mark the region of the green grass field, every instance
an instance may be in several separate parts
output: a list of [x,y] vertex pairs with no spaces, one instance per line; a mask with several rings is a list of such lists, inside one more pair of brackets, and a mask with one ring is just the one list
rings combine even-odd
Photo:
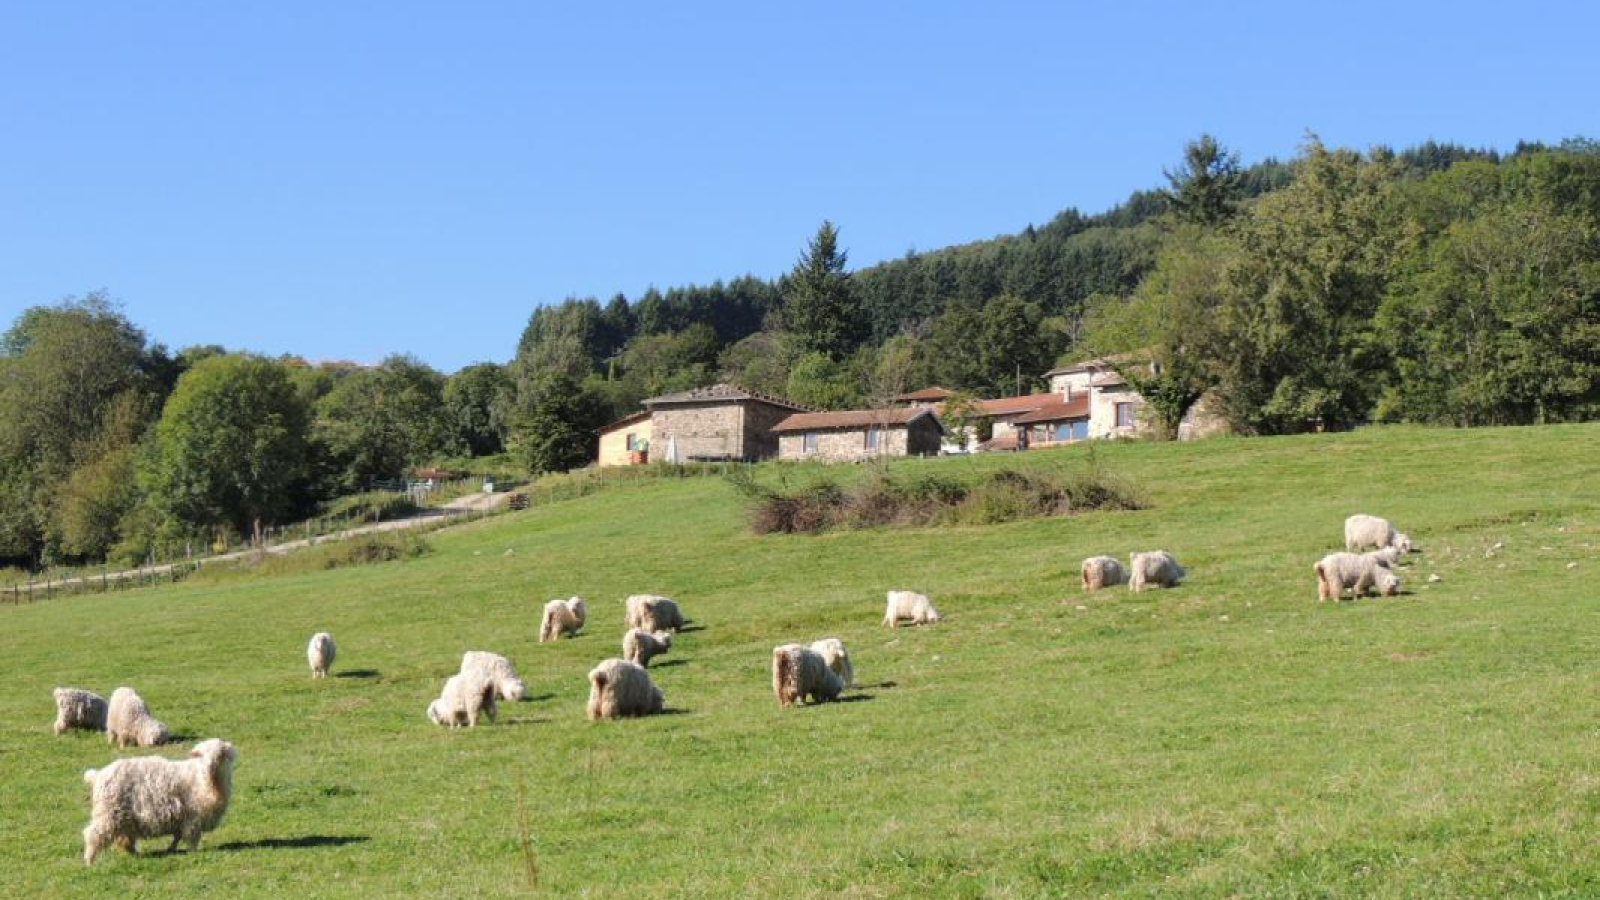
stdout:
[[[1384,428],[1332,436],[1099,446],[1099,462],[1145,489],[1151,509],[983,527],[752,537],[736,494],[720,479],[656,479],[436,533],[424,558],[324,572],[235,579],[0,609],[1,894],[19,897],[1166,897],[1598,897],[1600,886],[1600,425],[1465,431]],[[185,742],[220,735],[240,748],[232,807],[197,853],[108,854],[91,869],[79,860],[88,807],[80,772],[117,756],[98,734],[51,735],[52,687],[72,684],[105,694],[132,684]],[[675,595],[694,624],[652,671],[672,714],[614,724],[585,722],[586,670],[619,651],[623,596],[637,591]],[[1401,597],[1318,605],[1311,564],[1341,542],[1343,517],[1358,510],[1391,517],[1419,543]],[[532,701],[502,706],[499,724],[451,733],[428,723],[423,710],[468,648],[508,654],[528,682]],[[770,648],[829,635],[849,644],[860,685],[848,702],[781,711],[770,692]],[[1169,548],[1192,572],[1180,589],[1080,594],[1076,565],[1087,554]],[[540,646],[535,637],[543,601],[575,593],[590,599],[590,626],[575,640]],[[947,620],[934,628],[886,630],[878,624],[886,588],[928,591]],[[899,462],[944,470],[1082,466],[1084,449],[1011,457]],[[313,682],[303,660],[306,638],[324,628],[338,638],[337,677]],[[522,792],[538,878],[530,883],[516,823]]]

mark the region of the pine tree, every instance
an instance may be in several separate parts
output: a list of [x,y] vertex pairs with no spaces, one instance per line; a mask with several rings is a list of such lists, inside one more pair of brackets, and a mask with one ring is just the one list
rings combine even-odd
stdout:
[[797,336],[806,350],[823,353],[835,360],[844,359],[865,337],[866,322],[861,309],[855,300],[846,267],[849,254],[838,247],[838,230],[830,221],[824,221],[793,269],[784,286],[783,318],[787,328]]

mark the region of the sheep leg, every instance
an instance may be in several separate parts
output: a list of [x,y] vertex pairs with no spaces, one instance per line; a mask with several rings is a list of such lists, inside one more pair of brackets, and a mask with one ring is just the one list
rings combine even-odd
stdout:
[[176,852],[180,841],[185,837],[182,831],[176,832],[172,835],[172,840],[168,847],[166,852],[169,854]]
[[85,865],[92,865],[99,854],[108,844],[107,835],[96,827],[93,822],[84,829],[83,836],[85,846],[84,859]]

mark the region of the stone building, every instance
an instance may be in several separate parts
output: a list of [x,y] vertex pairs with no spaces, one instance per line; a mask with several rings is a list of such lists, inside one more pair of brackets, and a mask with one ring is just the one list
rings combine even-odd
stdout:
[[924,407],[803,413],[789,416],[774,428],[779,437],[779,458],[785,460],[813,459],[830,462],[854,461],[882,456],[937,455],[944,435],[944,427],[932,409]]
[[780,422],[796,413],[809,411],[804,407],[785,400],[748,391],[733,385],[719,384],[647,399],[643,402],[650,414],[650,452],[652,460],[668,462],[723,461],[756,461],[778,456],[778,438],[773,429]]
[[[1094,438],[1133,437],[1149,426],[1144,399],[1111,364],[1125,362],[1126,356],[1092,359],[1050,370],[1047,374],[1052,390],[1069,402],[1086,399],[1089,407],[1088,436]],[[1178,430],[1178,438],[1187,440],[1226,432],[1226,423],[1215,411],[1214,397],[1207,396],[1190,408]]]

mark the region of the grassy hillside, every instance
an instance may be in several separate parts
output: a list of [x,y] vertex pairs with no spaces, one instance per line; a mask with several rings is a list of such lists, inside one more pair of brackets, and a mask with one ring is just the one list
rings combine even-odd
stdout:
[[[1600,425],[1466,431],[1375,429],[1348,435],[1098,447],[1100,461],[1143,485],[1153,508],[991,527],[751,537],[735,494],[718,479],[653,480],[437,533],[422,559],[327,572],[84,598],[0,611],[0,783],[6,797],[0,867],[9,896],[575,896],[579,897],[1600,896],[1600,677]],[[88,804],[78,772],[117,756],[96,734],[50,735],[52,686],[74,684],[107,694],[119,684],[135,685],[176,733],[234,740],[242,755],[229,817],[195,854],[108,855],[89,870],[78,860]],[[622,597],[645,590],[675,595],[695,624],[653,671],[673,714],[617,724],[583,721],[587,668],[619,650]],[[1310,568],[1355,510],[1391,516],[1419,542],[1402,597],[1318,605]],[[502,651],[518,663],[533,701],[503,706],[499,724],[453,733],[431,726],[422,711],[467,648]],[[847,703],[780,711],[770,693],[770,647],[832,634],[850,645],[860,685]],[[1172,592],[1079,594],[1076,563],[1088,554],[1170,548],[1193,576]],[[894,586],[932,593],[947,622],[923,629],[881,629],[883,591]],[[590,599],[590,627],[574,641],[535,643],[541,603],[574,592]],[[941,468],[1082,465],[1083,448],[1010,457],[900,463]],[[321,628],[338,638],[337,677],[314,683],[304,665],[304,641]],[[523,788],[539,880],[530,888],[516,831],[518,786]]]

